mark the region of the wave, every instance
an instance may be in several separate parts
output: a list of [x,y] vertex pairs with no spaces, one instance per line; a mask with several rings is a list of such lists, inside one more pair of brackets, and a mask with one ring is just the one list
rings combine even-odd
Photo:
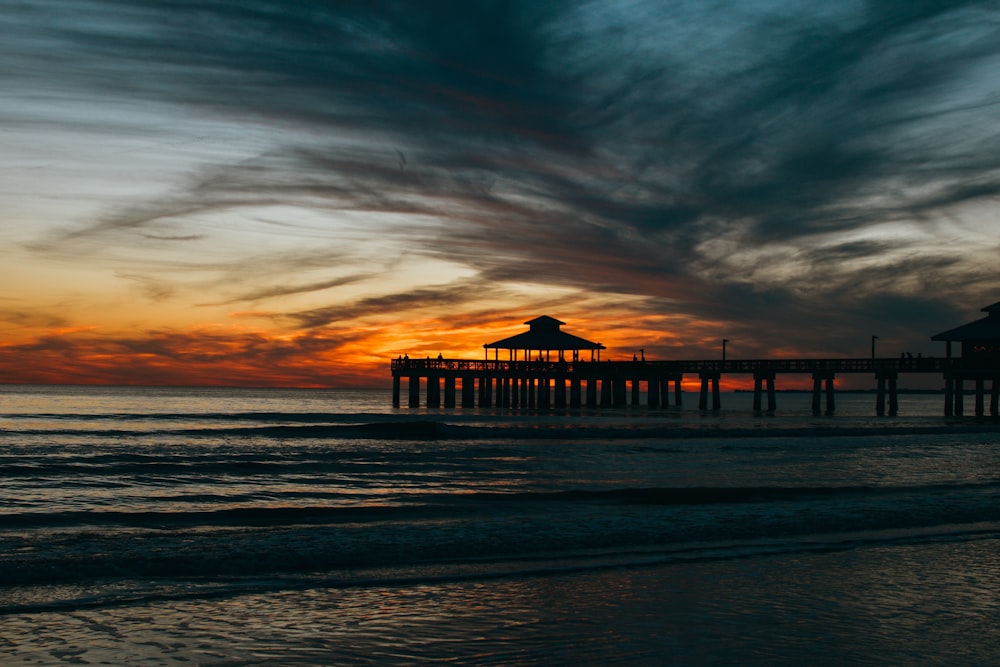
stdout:
[[[533,507],[532,512],[542,513],[563,506],[579,510],[585,506],[640,506],[683,507],[740,504],[811,503],[832,501],[857,504],[883,503],[895,499],[958,497],[965,498],[994,497],[1000,490],[1000,479],[986,482],[891,486],[799,486],[573,489],[550,491],[433,493],[401,494],[391,501],[384,495],[375,500],[363,494],[296,490],[290,494],[268,493],[272,505],[266,505],[259,496],[211,495],[164,497],[158,500],[166,505],[175,501],[203,506],[214,501],[230,505],[216,509],[136,510],[91,510],[8,513],[0,514],[0,529],[106,526],[159,529],[199,526],[222,527],[257,527],[332,524],[350,522],[419,521],[475,515],[486,517]],[[324,500],[329,504],[284,505],[301,499]]]
[[320,524],[412,518],[415,513],[425,516],[431,516],[427,507],[416,508],[404,506],[366,505],[359,503],[351,506],[275,507],[249,506],[211,510],[143,511],[101,510],[49,512],[31,512],[16,514],[0,515],[0,529],[113,526],[134,528],[167,529],[195,526],[228,527],[257,527]]
[[[1000,523],[951,523],[927,529],[859,530],[848,536],[833,534],[781,539],[730,540],[637,547],[629,545],[596,549],[570,549],[514,555],[492,554],[477,558],[437,558],[430,562],[397,563],[388,567],[359,562],[353,567],[322,570],[320,558],[298,573],[286,561],[262,562],[258,559],[231,559],[223,570],[213,572],[205,563],[188,563],[189,567],[174,567],[152,573],[127,572],[134,565],[122,559],[108,565],[103,575],[116,577],[112,584],[98,571],[74,570],[72,575],[49,564],[37,583],[29,572],[20,572],[21,577],[10,595],[0,587],[0,616],[99,609],[174,601],[222,599],[245,595],[274,592],[375,587],[408,587],[515,578],[558,576],[577,573],[727,561],[890,548],[980,542],[1000,542]],[[136,575],[133,579],[119,579],[123,572]],[[58,583],[72,583],[68,589],[59,589]]]
[[599,502],[627,504],[677,506],[718,504],[723,503],[754,503],[787,502],[834,498],[844,499],[863,496],[870,498],[897,495],[963,493],[989,491],[1000,488],[1000,481],[957,484],[942,484],[911,486],[807,486],[713,487],[629,488],[601,490],[571,490],[567,491],[507,494],[502,493],[494,494],[483,493],[473,494],[477,498],[520,502],[531,501],[566,502]]
[[[561,422],[555,424],[535,423],[523,425],[507,420],[490,423],[468,424],[429,420],[383,420],[370,422],[289,424],[258,426],[229,426],[168,428],[162,426],[90,429],[81,427],[61,428],[54,426],[48,428],[0,429],[0,437],[35,436],[82,436],[116,438],[131,435],[202,438],[231,437],[292,439],[468,440],[514,439],[529,440],[617,440],[640,439],[774,438],[862,437],[876,434],[889,436],[1000,433],[1000,423],[972,420],[922,425],[894,425],[888,422],[859,425],[852,423],[799,426],[794,423],[763,426],[730,426],[722,424],[710,424],[702,426],[682,426],[638,423],[605,425],[595,422],[576,424]],[[318,415],[309,415],[301,421],[322,421]],[[190,415],[183,420],[191,422]],[[159,415],[153,421],[161,421]]]
[[189,412],[185,413],[153,412],[119,413],[17,413],[0,415],[3,419],[41,421],[113,421],[118,422],[147,421],[182,421],[186,422],[213,421],[223,422],[232,421],[298,422],[307,423],[346,421],[373,421],[382,416],[374,413],[291,412],[285,411],[250,411],[248,412]]

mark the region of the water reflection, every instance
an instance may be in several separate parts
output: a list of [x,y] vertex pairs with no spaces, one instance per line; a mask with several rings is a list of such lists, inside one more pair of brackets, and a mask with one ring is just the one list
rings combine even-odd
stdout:
[[990,664],[1000,646],[998,541],[973,541],[873,547],[827,553],[673,564],[663,567],[585,572],[567,575],[396,586],[326,588],[181,601],[5,618],[3,653],[15,661],[57,665],[68,660],[119,663],[145,660],[165,664],[412,664],[416,662],[451,661],[463,664],[718,664],[777,665]]

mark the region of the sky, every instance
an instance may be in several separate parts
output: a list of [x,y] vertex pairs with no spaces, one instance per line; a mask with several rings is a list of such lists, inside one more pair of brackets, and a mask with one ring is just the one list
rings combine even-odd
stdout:
[[837,2],[676,0],[389,2],[378,0],[5,0],[0,12],[0,382],[331,387],[388,386],[388,360],[401,354],[482,359],[482,345],[521,332],[529,319],[546,314],[566,322],[564,330],[607,345],[603,358],[628,359],[641,347],[647,359],[718,358],[724,337],[729,358],[869,356],[872,334],[881,356],[945,354],[929,336],[982,316],[978,309],[1000,300],[997,259],[1000,242],[1000,2],[898,0]]

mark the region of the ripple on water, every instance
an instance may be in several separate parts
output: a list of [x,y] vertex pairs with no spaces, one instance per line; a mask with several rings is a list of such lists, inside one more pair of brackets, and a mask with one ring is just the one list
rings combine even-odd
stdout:
[[479,664],[661,664],[665,658],[677,663],[766,665],[989,664],[1000,649],[1000,627],[994,622],[1000,609],[997,540],[910,545],[886,545],[829,553],[803,553],[558,575],[412,585],[275,591],[208,600],[169,601],[60,613],[21,615],[5,618],[0,654],[6,664],[272,664],[405,664],[442,660]]

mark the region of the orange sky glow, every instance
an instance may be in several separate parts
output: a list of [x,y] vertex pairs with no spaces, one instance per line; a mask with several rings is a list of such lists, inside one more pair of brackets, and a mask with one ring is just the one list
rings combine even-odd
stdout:
[[[763,4],[723,16],[692,3],[686,15],[659,3],[460,3],[406,12],[384,4],[209,3],[188,18],[189,6],[78,2],[15,3],[0,10],[2,72],[0,152],[0,382],[328,387],[388,387],[390,360],[400,355],[480,359],[483,344],[522,332],[526,321],[544,314],[564,321],[566,331],[606,345],[605,359],[718,359],[724,338],[731,358],[866,358],[874,334],[879,356],[943,354],[929,336],[967,321],[998,299],[996,202],[1000,199],[1000,131],[995,124],[1000,53],[990,12],[967,4],[792,7],[779,23]],[[747,387],[751,380],[726,377],[722,388]],[[782,386],[801,389],[809,380],[789,376]]]
[[[482,344],[524,332],[523,322],[536,314],[490,312],[488,317],[474,318],[456,325],[442,318],[428,318],[376,327],[363,326],[289,333],[217,325],[187,330],[161,330],[140,335],[108,334],[98,325],[23,331],[20,337],[10,335],[0,346],[0,373],[6,382],[29,384],[109,384],[134,385],[298,387],[307,388],[390,387],[389,360],[401,355],[473,359],[485,358]],[[596,318],[577,318],[566,324],[564,330],[604,344],[603,360],[629,360],[641,350],[648,360],[719,358],[721,341],[713,335],[719,323],[695,322],[652,316],[615,321],[606,330],[607,321]],[[752,387],[750,378],[726,376],[720,385],[724,391]],[[782,377],[781,388],[807,389],[809,378]],[[684,339],[670,330],[671,319],[687,333],[696,332],[698,337]],[[698,391],[697,377],[684,378],[685,391]],[[774,351],[779,356],[795,356],[795,349]],[[730,346],[728,359],[739,358]]]

